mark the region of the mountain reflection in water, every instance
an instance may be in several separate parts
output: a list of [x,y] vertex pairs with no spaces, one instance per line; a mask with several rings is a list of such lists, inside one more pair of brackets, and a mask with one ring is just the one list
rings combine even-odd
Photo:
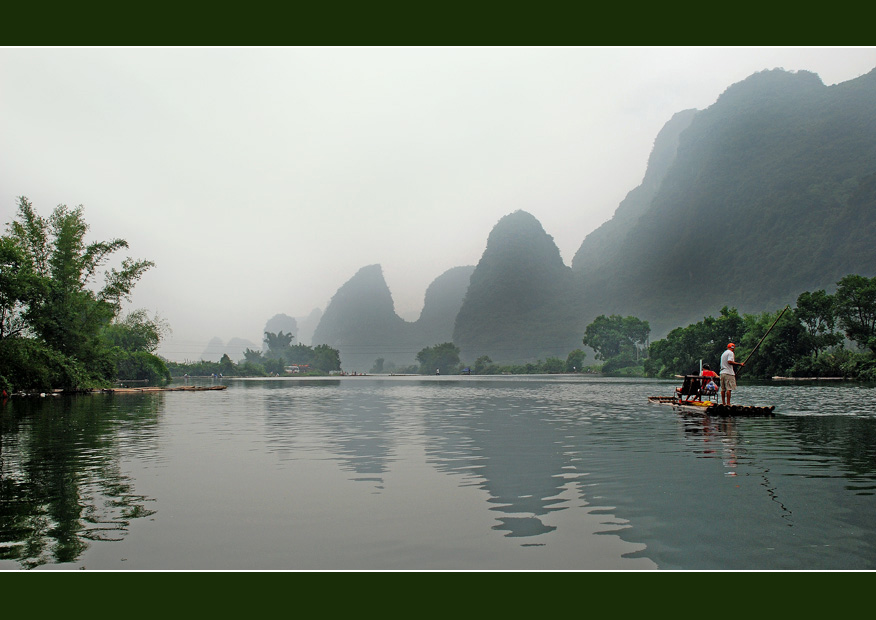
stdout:
[[[354,377],[315,379],[229,380],[226,391],[9,400],[0,411],[0,568],[196,569],[871,569],[876,567],[876,499],[876,390],[841,386],[741,386],[737,398],[777,404],[777,416],[765,419],[721,419],[679,414],[646,398],[673,388],[669,382],[575,376],[473,377]],[[852,413],[842,413],[836,401],[854,395]]]

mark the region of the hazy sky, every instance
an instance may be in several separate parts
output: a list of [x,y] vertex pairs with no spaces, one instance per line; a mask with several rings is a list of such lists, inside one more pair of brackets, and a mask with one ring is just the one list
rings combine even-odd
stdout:
[[415,321],[429,283],[450,268],[478,263],[490,231],[501,217],[521,208],[533,214],[555,240],[567,265],[587,234],[610,218],[624,196],[641,182],[656,134],[676,111],[708,108],[725,89],[755,72],[775,68],[815,71],[827,85],[847,81],[876,68],[876,48],[520,47],[148,48],[0,48],[0,216],[4,234],[22,194],[45,216],[58,204],[83,205],[92,241],[125,238],[131,247],[118,255],[152,260],[157,264],[138,284],[129,308],[145,308],[167,320],[174,332],[158,352],[173,360],[198,360],[209,339],[240,337],[259,343],[266,320],[279,312],[300,318],[327,305],[333,294],[363,266],[380,263],[400,316]]

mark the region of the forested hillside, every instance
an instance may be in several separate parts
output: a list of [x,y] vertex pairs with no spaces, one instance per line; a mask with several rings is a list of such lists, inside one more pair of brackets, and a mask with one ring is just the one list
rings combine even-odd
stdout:
[[[876,71],[849,82],[828,87],[813,73],[775,70],[758,73],[728,89],[712,107],[696,113],[678,139],[677,154],[647,208],[639,216],[609,231],[597,231],[586,238],[574,262],[581,302],[583,324],[605,311],[647,317],[658,336],[675,326],[687,324],[726,305],[748,312],[758,312],[791,303],[801,290],[830,289],[846,273],[876,274],[876,202],[874,193],[876,157]],[[589,249],[596,245],[618,247],[608,264]]]
[[596,275],[601,273],[608,277],[624,248],[618,242],[626,233],[649,208],[660,188],[664,178],[675,161],[681,133],[689,126],[698,111],[690,109],[676,114],[664,126],[655,139],[645,175],[641,184],[628,193],[616,210],[612,218],[587,236],[572,260],[572,269],[578,271],[586,271]]
[[500,220],[489,235],[486,248],[472,275],[467,294],[457,317],[452,341],[460,347],[462,359],[472,361],[485,354],[496,362],[536,360],[551,356],[564,358],[580,341],[580,337],[572,328],[577,311],[571,301],[573,279],[571,269],[563,263],[557,246],[535,217],[525,211],[516,211]]

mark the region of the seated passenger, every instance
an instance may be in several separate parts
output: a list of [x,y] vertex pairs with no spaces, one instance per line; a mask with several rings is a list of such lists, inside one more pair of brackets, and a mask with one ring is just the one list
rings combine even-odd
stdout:
[[711,370],[710,366],[708,364],[704,364],[701,376],[705,377],[702,382],[703,383],[702,388],[706,393],[717,393],[718,389],[718,386],[714,379],[718,378],[718,374]]

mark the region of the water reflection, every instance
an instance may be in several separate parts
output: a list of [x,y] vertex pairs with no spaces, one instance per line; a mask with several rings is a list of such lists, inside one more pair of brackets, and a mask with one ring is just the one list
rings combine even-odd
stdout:
[[[719,451],[726,457],[728,464],[735,467],[740,444],[754,444],[772,449],[784,462],[791,463],[799,470],[798,475],[813,477],[836,477],[854,481],[854,485],[847,486],[848,490],[868,495],[873,493],[876,476],[876,420],[870,417],[825,415],[783,416],[778,420],[751,420],[713,417],[696,414],[683,415],[685,432],[693,436],[700,436],[704,444],[702,450],[703,456],[716,456]],[[744,425],[744,431],[740,434],[739,423]],[[744,446],[741,450],[751,457]]]
[[152,397],[144,399],[134,395],[123,395],[121,404],[112,396],[97,395],[41,399],[11,399],[0,410],[0,559],[17,561],[23,568],[32,568],[48,563],[66,563],[76,561],[92,541],[114,541],[124,537],[131,520],[152,514],[148,498],[136,494],[131,480],[121,472],[117,423],[124,419],[135,431],[156,424],[159,401]]
[[[779,517],[791,524],[791,511],[782,501],[772,480],[769,468],[760,463],[756,456],[748,453],[745,447],[740,444],[746,440],[739,435],[738,418],[713,416],[694,413],[680,413],[686,434],[699,438],[703,443],[703,447],[697,450],[702,458],[715,458],[720,459],[725,469],[725,475],[729,477],[737,476],[740,459],[748,464],[749,475],[759,476],[762,480],[761,485],[770,499],[780,510]],[[760,421],[766,423],[766,419]]]
[[388,402],[385,396],[360,386],[357,390],[340,390],[332,408],[332,414],[324,420],[327,445],[335,454],[343,469],[354,473],[353,481],[372,483],[377,490],[383,489],[384,475],[389,470],[389,461],[392,455],[393,436],[392,411],[394,403]]
[[333,384],[330,390],[326,381],[309,382],[298,380],[268,387],[264,401],[267,437],[272,450],[285,458],[306,450],[328,451],[344,470],[352,472],[351,480],[371,484],[376,494],[384,490],[385,476],[398,459],[400,445],[422,444],[429,463],[440,472],[463,475],[463,485],[475,485],[487,492],[491,510],[501,513],[494,528],[510,537],[534,537],[557,529],[541,520],[544,516],[566,507],[567,500],[559,499],[569,483],[570,460],[560,447],[564,440],[562,431],[546,417],[544,403],[536,399],[531,406],[520,406],[533,394],[516,392],[505,397],[492,384],[447,380],[384,380],[374,378],[360,381],[350,379]]
[[343,469],[354,473],[352,480],[372,484],[377,491],[383,488],[383,476],[387,472],[392,455],[393,436],[392,411],[397,403],[380,390],[365,384],[356,385],[338,380],[306,380],[299,380],[264,384],[268,389],[264,401],[267,437],[273,451],[287,458],[293,458],[302,451],[318,450],[331,452]]
[[566,509],[565,500],[559,499],[567,483],[566,476],[569,459],[561,447],[564,441],[563,433],[550,419],[538,398],[529,401],[519,392],[524,388],[501,384],[509,393],[496,389],[496,385],[481,383],[457,386],[453,389],[445,386],[433,387],[432,399],[439,399],[444,403],[440,409],[431,408],[425,419],[429,461],[440,471],[461,475],[489,493],[490,510],[502,513],[493,529],[505,532],[508,537],[533,537],[553,531],[557,527],[543,523],[543,518],[551,512]]
[[[854,391],[856,413],[835,415],[836,389],[803,392],[772,386],[745,386],[745,401],[777,403],[775,418],[714,418],[684,415],[647,402],[647,396],[662,392],[660,382],[582,378],[364,378],[230,381],[228,391],[190,395],[128,395],[12,401],[0,410],[0,558],[28,567],[74,562],[86,552],[89,568],[101,566],[100,544],[126,539],[112,551],[142,558],[144,568],[236,568],[239,560],[251,568],[479,568],[583,566],[683,569],[876,569],[876,391]],[[583,557],[595,546],[593,537],[612,544],[601,558]],[[132,520],[152,514],[160,500],[160,512],[147,528],[131,528]],[[137,494],[136,485],[157,499]]]
[[[876,487],[875,392],[856,393],[855,412],[839,415],[824,413],[820,400],[824,397],[827,411],[834,411],[837,388],[808,392],[806,399],[795,390],[786,388],[779,399],[777,387],[747,387],[754,397],[780,404],[781,413],[772,418],[721,418],[673,413],[678,418],[692,462],[679,455],[675,465],[656,461],[658,452],[649,453],[655,475],[646,477],[647,484],[636,494],[636,503],[619,500],[618,512],[638,525],[622,534],[626,541],[650,541],[650,556],[664,568],[727,569],[871,569],[876,567],[876,521],[873,517],[873,491]],[[871,415],[861,416],[858,411],[869,406]],[[648,486],[659,488],[662,494],[650,493]],[[672,497],[672,503],[663,501],[666,496]]]

